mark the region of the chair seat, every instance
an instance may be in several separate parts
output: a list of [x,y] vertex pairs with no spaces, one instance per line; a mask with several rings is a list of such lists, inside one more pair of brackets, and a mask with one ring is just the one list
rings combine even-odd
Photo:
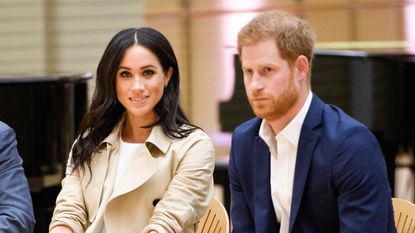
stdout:
[[211,203],[206,213],[201,219],[198,226],[197,233],[229,233],[229,217],[226,210],[221,202],[220,203],[217,199],[213,198]]
[[394,211],[394,215],[395,225],[398,233],[415,233],[415,204],[409,201],[399,198],[392,198],[393,207]]

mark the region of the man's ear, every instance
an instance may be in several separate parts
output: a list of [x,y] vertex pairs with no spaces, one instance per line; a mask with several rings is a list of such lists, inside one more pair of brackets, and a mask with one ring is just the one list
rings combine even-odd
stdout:
[[294,74],[300,77],[301,78],[307,78],[310,71],[310,67],[309,60],[303,55],[299,55],[301,56],[298,56],[294,63]]

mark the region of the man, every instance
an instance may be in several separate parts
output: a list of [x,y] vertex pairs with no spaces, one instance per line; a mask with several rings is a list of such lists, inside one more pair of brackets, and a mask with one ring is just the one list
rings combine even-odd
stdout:
[[382,153],[377,140],[365,126],[350,117],[338,108],[324,103],[310,90],[311,66],[313,55],[314,33],[306,22],[284,13],[275,11],[260,14],[240,30],[238,37],[238,50],[244,75],[244,82],[247,96],[252,109],[257,117],[238,126],[233,133],[229,169],[231,196],[231,218],[234,232],[239,233],[251,232],[262,233],[325,233],[345,232],[350,233],[371,233],[396,232],[394,224],[390,190]]
[[0,232],[5,233],[29,233],[33,232],[35,222],[31,198],[29,189],[22,165],[22,160],[19,155],[17,149],[17,144],[14,131],[4,123],[0,121]]

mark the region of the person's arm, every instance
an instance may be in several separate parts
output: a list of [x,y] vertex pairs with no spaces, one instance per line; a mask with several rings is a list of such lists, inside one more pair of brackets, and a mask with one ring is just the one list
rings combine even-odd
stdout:
[[13,130],[2,123],[0,123],[0,186],[0,232],[11,233],[19,232],[26,233],[33,232],[35,222],[31,197],[27,181],[22,165],[22,160],[18,154],[16,138]]
[[189,226],[196,223],[203,215],[206,211],[213,195],[213,175],[215,155],[213,146],[209,138],[202,131],[197,131],[188,136],[199,139],[192,140],[192,145],[185,145],[189,148],[185,153],[169,186],[163,197],[157,204],[150,220],[150,224],[145,227],[143,232],[182,232],[184,226]]
[[246,198],[244,191],[240,182],[239,173],[244,171],[238,171],[238,168],[235,159],[238,156],[235,151],[237,150],[235,143],[235,138],[233,135],[232,140],[231,149],[228,170],[230,182],[231,200],[231,206],[230,213],[232,225],[232,232],[240,233],[244,233],[255,232],[255,226]]
[[374,136],[368,131],[364,129],[356,129],[348,134],[344,134],[344,138],[340,141],[338,154],[333,162],[334,184],[339,193],[337,200],[340,223],[340,233],[353,232],[365,232],[390,233],[389,229],[393,228],[393,214],[391,204],[391,195],[388,183],[385,164],[381,150]]
[[86,212],[84,203],[83,192],[81,188],[81,181],[79,169],[73,172],[72,166],[70,162],[72,154],[72,152],[70,152],[66,170],[66,175],[62,182],[62,188],[56,200],[56,205],[53,214],[51,222],[49,226],[49,231],[56,233],[61,231],[54,230],[57,226],[66,226],[74,232],[84,232],[87,227],[89,223]]
[[54,227],[53,227],[51,231],[48,232],[50,233],[74,233],[70,227],[63,225],[58,225]]

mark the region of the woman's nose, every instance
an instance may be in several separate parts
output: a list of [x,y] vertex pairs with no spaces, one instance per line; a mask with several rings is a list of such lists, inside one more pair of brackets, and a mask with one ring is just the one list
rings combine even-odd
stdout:
[[143,79],[138,76],[137,76],[133,78],[132,83],[132,89],[135,90],[140,90],[144,89],[144,84]]

